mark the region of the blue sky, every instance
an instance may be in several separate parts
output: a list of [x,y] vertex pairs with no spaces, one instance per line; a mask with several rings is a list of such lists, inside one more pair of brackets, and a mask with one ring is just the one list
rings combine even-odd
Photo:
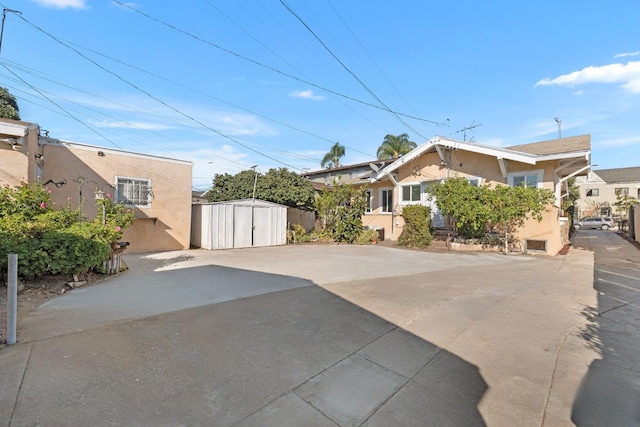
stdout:
[[591,134],[594,169],[640,166],[640,4],[637,0],[600,2],[567,1],[399,1],[275,0],[191,0],[184,2],[157,0],[0,0],[2,7],[22,13],[7,12],[0,55],[0,81],[18,100],[22,120],[37,123],[54,138],[193,161],[195,188],[208,188],[215,173],[236,173],[256,165],[262,173],[273,167],[286,167],[297,172],[320,169],[320,160],[336,141],[347,147],[343,165],[372,160],[385,135],[407,133],[418,145],[436,134],[500,147],[557,138],[559,118],[562,136]]

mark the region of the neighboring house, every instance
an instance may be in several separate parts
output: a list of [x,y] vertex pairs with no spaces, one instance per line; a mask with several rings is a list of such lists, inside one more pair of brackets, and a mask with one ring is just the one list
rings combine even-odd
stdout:
[[196,204],[203,203],[208,203],[208,195],[209,189],[205,190],[192,190],[192,203]]
[[586,176],[577,178],[575,183],[579,188],[580,198],[577,202],[578,208],[578,214],[580,218],[588,216],[607,216],[618,215],[619,213],[614,205],[616,203],[618,195],[627,195],[640,199],[640,167],[628,167],[625,168],[594,170]]
[[192,163],[185,161],[59,140],[39,135],[39,128],[36,124],[0,119],[0,183],[16,186],[23,182],[39,181],[50,189],[52,201],[59,206],[81,207],[84,217],[93,218],[100,215],[95,204],[96,197],[113,197],[116,202],[124,202],[135,210],[136,222],[124,232],[123,240],[130,242],[129,253],[184,249],[190,246],[191,201]]
[[376,160],[374,161],[361,163],[309,172],[301,175],[311,181],[317,191],[321,191],[329,187],[338,183],[345,184],[366,184],[374,174],[392,162],[392,160]]
[[422,204],[432,207],[433,225],[437,228],[447,227],[445,220],[438,214],[435,202],[429,199],[425,191],[428,186],[453,177],[465,177],[475,185],[523,185],[549,189],[555,193],[555,203],[545,215],[542,221],[528,220],[518,232],[518,237],[529,251],[535,250],[555,255],[568,240],[568,225],[559,207],[566,190],[568,178],[585,174],[590,167],[590,134],[502,148],[439,137],[435,137],[375,173],[369,180],[370,206],[363,218],[363,225],[384,230],[385,238],[395,240],[400,236],[404,225],[401,215],[403,206],[411,204]]

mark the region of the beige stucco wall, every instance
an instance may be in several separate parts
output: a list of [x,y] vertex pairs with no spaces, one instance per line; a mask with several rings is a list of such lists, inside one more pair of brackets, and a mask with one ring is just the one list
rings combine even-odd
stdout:
[[[20,124],[26,127],[31,126],[27,131],[27,135],[21,139],[21,144],[13,147],[8,143],[4,142],[0,142],[0,185],[8,185],[12,187],[18,186],[23,182],[28,182],[36,179],[35,158],[38,153],[38,129],[36,125],[28,123],[12,121],[7,121],[10,123]],[[5,137],[5,135],[0,135],[0,137]]]
[[[401,166],[396,172],[398,184],[402,185],[426,183],[454,177],[481,178],[481,185],[507,185],[507,178],[503,177],[496,157],[456,149],[451,155],[448,168],[440,164],[440,158],[437,153],[431,153],[425,154]],[[382,213],[380,209],[380,188],[394,188],[394,184],[390,179],[368,185],[373,194],[373,211],[364,215],[363,224],[370,227],[377,226],[385,227],[385,239],[397,240],[402,232],[404,226],[404,222],[401,216],[403,205],[399,200],[398,188],[394,193],[394,214]],[[566,227],[562,227],[558,219],[558,208],[551,205],[549,212],[545,213],[541,222],[533,220],[526,221],[523,227],[519,232],[518,237],[524,244],[525,239],[547,240],[547,254],[555,255],[564,245]],[[542,187],[554,191],[554,174],[555,162],[547,161],[535,165],[523,164],[515,162],[508,162],[508,172],[517,172],[537,170],[542,170],[543,182]]]
[[44,159],[41,181],[67,182],[59,187],[53,184],[46,185],[51,191],[53,202],[60,206],[82,207],[82,212],[89,220],[101,215],[95,207],[95,191],[98,189],[113,196],[115,192],[116,176],[151,180],[153,196],[150,206],[136,208],[136,222],[124,232],[123,240],[130,242],[128,253],[184,249],[189,247],[190,241],[192,165],[187,162],[72,143],[61,142],[45,143],[42,148]]

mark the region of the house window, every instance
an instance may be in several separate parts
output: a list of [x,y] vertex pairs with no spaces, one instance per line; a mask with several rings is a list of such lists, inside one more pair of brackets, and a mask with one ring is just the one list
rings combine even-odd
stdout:
[[393,210],[393,189],[380,189],[380,205],[382,213],[391,213]]
[[365,209],[365,213],[371,213],[372,211],[373,194],[371,190],[367,190],[366,193],[367,201],[367,205]]
[[116,177],[116,202],[123,202],[127,205],[142,207],[150,207],[152,194],[151,187],[151,181],[147,179],[132,178],[126,177]]
[[541,188],[543,179],[543,170],[536,170],[532,171],[527,171],[510,173],[508,176],[508,182],[510,186],[518,187],[516,186],[535,188]]
[[589,197],[595,197],[599,196],[599,189],[588,189],[586,192],[586,196]]
[[402,194],[401,200],[403,203],[418,202],[420,201],[421,185],[419,184],[415,184],[413,185],[405,185],[401,187],[401,196]]
[[627,187],[623,187],[619,188],[615,188],[615,192],[616,196],[627,196],[629,193],[629,188]]
[[468,182],[473,186],[478,187],[480,186],[481,178],[477,177],[471,177],[467,178]]

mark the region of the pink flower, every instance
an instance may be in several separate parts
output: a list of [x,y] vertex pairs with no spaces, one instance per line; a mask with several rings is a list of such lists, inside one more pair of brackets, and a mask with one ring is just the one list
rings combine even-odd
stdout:
[[107,195],[107,198],[112,198],[112,195],[109,193],[107,193],[106,197]]
[[45,202],[41,202],[40,205],[41,208],[44,209],[48,206],[47,205]]
[[121,227],[120,226],[116,226],[115,229],[118,233],[119,232],[121,231]]
[[72,197],[68,197],[67,199],[68,201],[72,201]]

